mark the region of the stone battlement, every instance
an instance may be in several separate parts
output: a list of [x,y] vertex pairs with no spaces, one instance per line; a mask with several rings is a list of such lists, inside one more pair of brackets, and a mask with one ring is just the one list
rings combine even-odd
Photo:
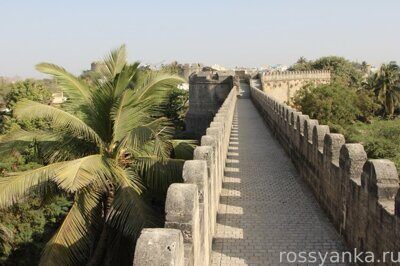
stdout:
[[230,92],[233,86],[233,77],[224,75],[220,73],[209,71],[202,72],[191,75],[189,82],[189,109],[186,115],[185,121],[186,125],[186,129],[188,133],[192,134],[193,137],[199,140],[201,136],[205,134],[207,128]]
[[295,71],[273,72],[268,72],[263,74],[263,77],[264,81],[278,81],[293,80],[297,80],[318,79],[323,79],[330,80],[331,76],[331,75],[330,71],[324,70],[315,70],[313,71]]
[[344,237],[349,247],[362,251],[374,252],[376,258],[381,258],[382,252],[398,252],[400,248],[400,203],[399,180],[396,168],[392,161],[383,159],[368,159],[363,146],[357,143],[347,144],[343,135],[331,133],[329,127],[318,122],[282,103],[273,97],[251,87],[251,98],[271,130],[289,155],[301,175],[311,187],[317,200],[326,212],[337,229]]
[[296,71],[274,72],[264,73],[261,78],[261,82],[263,86],[263,91],[272,96],[281,102],[290,102],[295,93],[305,85],[310,83],[318,85],[321,84],[326,84],[330,83],[331,77],[330,71],[320,70],[322,71]]
[[219,196],[222,189],[222,182],[228,149],[231,130],[237,98],[237,89],[233,87],[206,130],[206,134],[201,137],[201,145],[194,150],[194,160],[189,160],[184,163],[183,170],[183,177],[184,183],[174,183],[168,189],[165,208],[166,215],[165,228],[143,229],[136,245],[134,260],[134,265],[138,266],[151,265],[174,265],[178,266],[189,265],[209,265],[211,261],[212,240],[215,233]]

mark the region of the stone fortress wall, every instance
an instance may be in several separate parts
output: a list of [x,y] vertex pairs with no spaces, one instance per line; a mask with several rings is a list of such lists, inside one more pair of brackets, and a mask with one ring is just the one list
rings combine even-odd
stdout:
[[[310,118],[284,104],[279,100],[255,88],[251,88],[251,98],[271,130],[289,155],[301,175],[311,187],[317,200],[326,212],[337,229],[344,237],[352,252],[355,247],[359,251],[373,251],[377,259],[385,252],[396,252],[395,259],[400,248],[400,203],[399,180],[396,168],[392,161],[383,159],[368,159],[363,146],[357,143],[346,144],[344,135],[331,133],[329,127],[325,125],[319,125],[318,121]],[[386,261],[390,258],[389,254]]]
[[224,101],[231,90],[233,86],[233,77],[230,75],[225,75],[219,72],[206,71],[192,74],[189,79],[189,109],[186,115],[185,121],[186,127],[186,131],[200,141],[201,136],[205,134],[208,127]]
[[[201,145],[194,150],[194,160],[189,160],[184,163],[183,172],[184,183],[177,183],[170,185],[167,194],[165,210],[166,214],[165,228],[143,229],[137,242],[133,264],[137,266],[150,265],[174,265],[178,266],[189,265],[209,265],[211,261],[212,240],[216,229],[217,210],[219,202],[219,197],[222,187],[222,180],[224,173],[224,168],[228,150],[229,140],[237,98],[237,89],[230,87],[230,91],[222,105],[213,116],[205,131],[205,135],[201,136]],[[191,90],[211,91],[215,89],[215,80],[205,78],[202,87],[191,87]],[[208,98],[202,99],[207,103]]]
[[331,77],[330,71],[323,70],[321,71],[296,71],[274,72],[267,72],[261,74],[261,80],[263,91],[274,97],[277,100],[282,103],[286,102],[290,102],[295,93],[305,85],[311,83],[318,85],[321,84],[329,84]]

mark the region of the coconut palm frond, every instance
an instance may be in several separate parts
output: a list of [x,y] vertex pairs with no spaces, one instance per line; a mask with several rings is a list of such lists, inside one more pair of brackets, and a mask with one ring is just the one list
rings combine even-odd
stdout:
[[141,181],[136,172],[132,171],[128,168],[124,169],[117,164],[114,160],[106,159],[105,158],[104,163],[108,168],[110,170],[111,180],[116,187],[122,186],[123,187],[130,187],[134,189],[136,193],[141,194],[144,189],[143,183]]
[[172,88],[176,88],[180,84],[186,81],[181,77],[159,72],[156,73],[150,73],[146,74],[138,80],[137,85],[135,88],[136,93],[135,94],[135,99],[139,102],[149,97],[153,98],[153,102],[157,102],[159,104],[163,103],[166,99]]
[[64,162],[53,164],[36,169],[18,173],[14,173],[6,177],[0,178],[0,208],[5,208],[23,200],[33,192],[36,192],[38,195],[43,196],[46,194],[49,183],[55,175],[57,170],[65,164]]
[[98,154],[88,156],[78,159],[72,161],[64,162],[62,166],[55,171],[55,175],[53,179],[58,185],[62,189],[68,192],[75,192],[92,184],[96,183],[97,185],[104,186],[107,182],[107,180],[110,180],[112,175],[110,170],[108,166],[104,162],[102,155]]
[[53,142],[59,139],[59,136],[53,132],[40,130],[32,131],[26,131],[22,129],[16,129],[18,130],[13,130],[5,135],[0,136],[0,154],[5,154],[10,152],[14,150],[19,150],[25,148],[29,145],[34,141],[45,142]]
[[83,265],[89,258],[91,249],[94,244],[96,232],[98,232],[100,228],[99,221],[101,221],[101,215],[102,211],[101,204],[102,195],[97,190],[84,190],[76,194],[74,202],[66,217],[64,219],[61,225],[55,234],[45,246],[39,265]]
[[47,164],[56,162],[72,160],[76,158],[81,158],[89,155],[96,154],[100,152],[98,148],[95,143],[88,142],[85,140],[74,136],[62,135],[57,140],[51,141],[42,141],[38,142],[40,146],[39,146],[42,157]]
[[117,150],[124,149],[131,149],[135,150],[143,147],[146,143],[155,139],[158,135],[165,136],[162,134],[172,134],[171,127],[169,127],[168,121],[164,118],[152,119],[152,122],[146,123],[149,119],[148,115],[143,114],[143,117],[132,117],[131,121],[134,121],[134,123],[120,123],[120,125],[115,124],[114,131],[114,142],[119,143],[119,147],[117,147]]
[[117,189],[115,194],[115,198],[112,205],[111,210],[107,218],[108,224],[112,227],[123,233],[124,235],[131,236],[135,238],[140,234],[141,229],[147,226],[151,226],[151,221],[153,220],[153,216],[151,208],[142,200],[140,196],[137,192],[135,187],[134,187],[128,183],[123,185],[122,185]]
[[165,194],[170,184],[174,183],[178,183],[182,182],[182,172],[183,168],[184,160],[178,159],[167,159],[161,160],[157,157],[148,156],[138,157],[135,166],[137,168],[140,175],[143,180],[143,182],[149,190],[161,195]]
[[136,151],[138,150],[145,145],[145,143],[152,140],[154,136],[154,131],[149,127],[144,126],[140,126],[135,128],[120,141],[117,148],[116,149],[117,155],[121,152],[128,151]]
[[88,85],[84,82],[68,72],[63,68],[54,64],[46,63],[41,63],[36,65],[36,69],[41,72],[51,75],[58,81],[58,83],[65,93],[67,93],[68,97],[71,98],[72,102],[80,102],[85,101],[86,103],[90,101],[91,95],[91,91]]
[[114,97],[118,97],[128,88],[129,88],[133,80],[135,75],[137,72],[139,64],[140,63],[136,62],[133,64],[125,65],[123,70],[121,72],[116,79],[115,84],[114,93]]
[[111,79],[115,78],[116,75],[120,73],[126,64],[126,49],[125,45],[121,45],[118,49],[112,50],[108,56],[104,59],[104,65],[105,65],[104,69],[102,69],[104,73],[107,77]]
[[129,106],[130,97],[132,93],[131,91],[125,91],[112,109],[111,112],[111,118],[113,122],[113,141],[118,142],[122,140],[130,131],[139,126],[141,126],[150,122],[155,119],[151,118],[149,113],[147,112],[148,108],[144,103],[138,104],[135,106]]
[[79,136],[84,138],[87,140],[95,142],[99,147],[103,147],[103,142],[96,132],[83,121],[77,117],[69,113],[55,107],[28,100],[23,100],[18,102],[15,108],[14,112],[14,116],[20,119],[24,119],[45,118],[50,119],[53,124],[53,126],[61,128],[65,131],[69,132],[75,136]]

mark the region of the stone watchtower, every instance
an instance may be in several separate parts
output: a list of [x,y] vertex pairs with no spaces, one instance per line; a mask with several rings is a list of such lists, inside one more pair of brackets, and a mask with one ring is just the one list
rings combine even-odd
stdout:
[[233,86],[233,76],[224,76],[212,71],[207,71],[194,74],[191,75],[189,79],[189,109],[185,119],[187,132],[198,139],[205,134],[207,128],[220,107],[228,95]]

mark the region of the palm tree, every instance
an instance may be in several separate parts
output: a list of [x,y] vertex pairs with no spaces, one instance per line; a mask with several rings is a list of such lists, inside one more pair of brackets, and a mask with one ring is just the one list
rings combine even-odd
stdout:
[[400,89],[399,85],[400,79],[400,70],[398,65],[393,62],[388,63],[390,64],[383,64],[380,68],[376,76],[376,85],[374,90],[375,94],[378,98],[384,108],[385,115],[392,117],[394,113],[395,109],[398,105],[400,101]]
[[172,130],[168,121],[160,115],[160,106],[165,103],[170,89],[184,81],[179,77],[159,72],[139,72],[139,63],[127,64],[125,46],[122,46],[109,54],[104,60],[104,68],[102,78],[90,84],[74,76],[59,66],[47,63],[38,64],[36,68],[40,71],[53,76],[68,97],[62,109],[28,100],[22,100],[16,104],[13,114],[17,119],[47,119],[52,125],[51,129],[29,132],[21,130],[6,136],[1,140],[4,147],[9,148],[11,142],[32,139],[43,143],[43,152],[48,164],[38,169],[16,173],[0,179],[0,208],[6,208],[16,203],[27,199],[31,195],[42,197],[56,193],[64,193],[72,199],[73,204],[57,231],[45,247],[40,261],[40,265],[104,265],[111,264],[119,246],[115,244],[122,239],[135,239],[143,226],[150,221],[149,207],[143,199],[144,191],[164,195],[169,183],[180,181],[183,160],[170,158],[174,146],[182,144],[171,140]]
[[365,78],[367,79],[361,83],[361,89],[363,89],[371,92],[375,92],[375,91],[378,86],[379,81],[378,74],[376,73],[374,73]]

